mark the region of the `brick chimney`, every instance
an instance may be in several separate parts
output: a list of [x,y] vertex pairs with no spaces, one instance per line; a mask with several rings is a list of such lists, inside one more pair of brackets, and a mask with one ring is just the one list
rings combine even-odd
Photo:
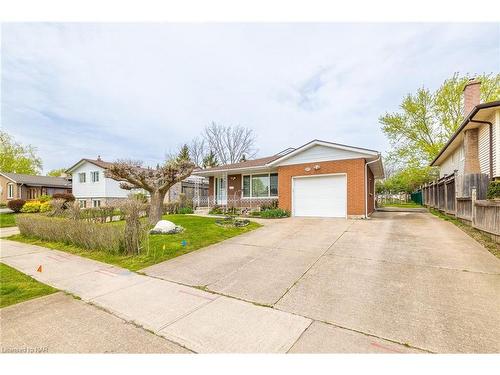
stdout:
[[[479,159],[478,128],[475,128],[464,131],[464,152],[465,156],[464,165],[464,174],[470,174],[481,173]],[[470,79],[464,89],[464,116],[468,116],[469,114],[476,105],[480,104],[480,88],[481,82],[474,78],[475,79]]]
[[464,116],[468,115],[476,105],[480,104],[480,90],[481,82],[474,78],[469,80],[469,81],[464,88],[463,92],[464,98]]

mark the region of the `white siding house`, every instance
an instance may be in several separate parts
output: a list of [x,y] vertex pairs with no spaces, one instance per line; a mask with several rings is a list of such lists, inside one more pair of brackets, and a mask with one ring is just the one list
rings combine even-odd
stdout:
[[129,194],[136,192],[145,192],[141,189],[127,190],[120,188],[120,182],[112,179],[105,176],[106,166],[110,164],[99,159],[95,160],[89,159],[83,159],[71,167],[68,171],[72,176],[72,190],[76,200],[80,202],[81,207],[85,208],[92,207],[98,207],[107,203],[113,200],[127,198]]

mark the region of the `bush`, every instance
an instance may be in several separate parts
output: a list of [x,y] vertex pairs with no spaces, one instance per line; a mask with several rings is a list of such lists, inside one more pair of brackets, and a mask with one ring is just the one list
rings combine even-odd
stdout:
[[182,207],[184,208],[179,208],[178,213],[179,214],[193,214],[194,212],[192,208],[190,207]]
[[49,241],[60,242],[90,250],[101,250],[113,253],[119,253],[124,251],[124,231],[122,226],[94,223],[82,220],[74,220],[63,218],[48,217],[43,215],[22,215],[16,220],[21,234],[27,236]]
[[500,181],[491,181],[489,184],[487,192],[487,198],[489,199],[500,198]]
[[38,201],[40,201],[42,203],[50,201],[53,198],[49,195],[41,195],[38,197]]
[[215,205],[210,209],[209,214],[215,215],[219,215],[224,213],[224,212],[221,206],[217,205]]
[[271,200],[270,202],[262,203],[260,207],[261,211],[269,210],[273,209],[277,209],[278,207],[278,200]]
[[177,202],[168,202],[163,205],[163,213],[166,214],[174,214],[178,213],[179,209],[179,203]]
[[25,200],[21,199],[14,199],[16,200],[11,200],[7,202],[7,207],[13,211],[16,212],[20,212],[20,211],[26,202]]
[[116,214],[116,208],[112,206],[106,206],[102,207],[98,207],[85,209],[83,210],[79,208],[78,213],[75,218],[80,219],[104,223],[110,221],[112,221],[112,217]]
[[40,202],[38,201],[28,201],[30,202],[26,202],[20,211],[24,213],[36,213],[40,211]]
[[52,211],[53,208],[51,202],[49,201],[47,201],[40,204],[40,209],[38,210],[42,213],[48,212]]
[[69,193],[56,193],[51,197],[54,199],[64,199],[66,203],[67,202],[71,202],[75,201],[75,198],[73,194]]
[[280,208],[275,208],[277,209],[268,209],[260,212],[260,217],[265,218],[279,218],[288,217],[290,216],[290,212],[286,210],[284,210]]
[[124,251],[128,254],[132,255],[139,254],[143,248],[148,248],[149,243],[148,242],[149,237],[148,234],[148,224],[140,221],[141,214],[146,210],[148,205],[136,199],[128,199],[120,202],[118,206],[124,214],[125,218],[124,241]]

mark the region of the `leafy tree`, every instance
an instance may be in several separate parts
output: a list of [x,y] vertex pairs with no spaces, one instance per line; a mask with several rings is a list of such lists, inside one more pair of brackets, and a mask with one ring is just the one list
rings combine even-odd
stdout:
[[[434,92],[425,88],[419,88],[415,94],[408,94],[403,98],[399,112],[387,113],[379,118],[383,131],[388,138],[393,148],[391,155],[399,160],[418,164],[422,166],[427,165],[435,158],[446,142],[457,129],[464,117],[462,99],[462,92],[469,78],[468,76],[461,77],[457,74],[447,80]],[[476,77],[481,81],[481,97],[483,102],[500,100],[500,74],[494,75],[490,74]]]
[[30,145],[23,145],[17,142],[7,133],[0,130],[0,171],[5,172],[36,175],[42,170],[42,161],[36,154],[36,148]]
[[48,172],[47,175],[47,176],[58,177],[66,173],[66,168],[61,168],[59,169],[54,169]]
[[211,168],[217,166],[218,166],[218,161],[216,156],[214,152],[212,151],[211,151],[204,157],[203,162],[203,168]]
[[149,220],[150,224],[155,225],[161,218],[163,211],[163,203],[165,195],[174,184],[183,180],[191,174],[195,166],[192,161],[184,159],[180,153],[176,158],[172,158],[168,160],[161,166],[154,168],[143,168],[141,161],[128,161],[124,160],[113,163],[106,171],[106,176],[122,182],[119,187],[127,190],[131,190],[135,188],[141,188],[149,192],[151,197],[151,206],[149,212]]

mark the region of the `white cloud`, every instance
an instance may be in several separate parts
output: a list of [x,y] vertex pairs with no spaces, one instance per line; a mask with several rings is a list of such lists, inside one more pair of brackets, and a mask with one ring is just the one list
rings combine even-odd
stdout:
[[99,154],[108,159],[130,157],[154,163],[162,158],[165,152],[199,134],[203,127],[211,121],[245,125],[255,130],[261,155],[276,152],[289,146],[296,146],[315,138],[384,150],[388,146],[379,128],[378,117],[385,112],[396,109],[403,95],[423,85],[434,88],[456,71],[478,73],[498,70],[499,29],[493,24],[145,24],[3,24],[2,32],[2,126],[21,141],[37,145],[47,169],[69,165],[81,157],[92,157]]

